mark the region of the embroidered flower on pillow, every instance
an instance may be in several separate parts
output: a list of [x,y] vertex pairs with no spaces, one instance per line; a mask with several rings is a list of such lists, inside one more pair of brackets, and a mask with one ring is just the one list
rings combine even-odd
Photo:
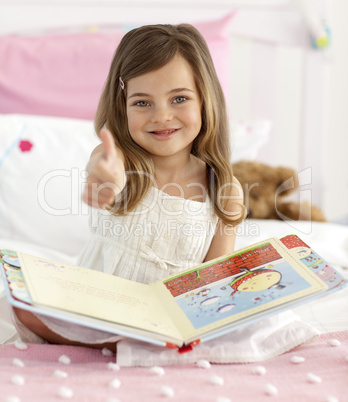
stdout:
[[21,140],[19,144],[19,147],[22,152],[29,152],[33,146],[33,145],[30,141],[26,140]]

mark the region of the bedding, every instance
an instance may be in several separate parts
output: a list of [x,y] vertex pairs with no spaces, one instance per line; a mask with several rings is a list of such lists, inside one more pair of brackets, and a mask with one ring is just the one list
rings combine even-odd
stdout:
[[0,231],[0,237],[6,237],[16,240],[25,241],[72,255],[77,255],[88,238],[88,210],[81,201],[81,193],[86,177],[84,173],[90,154],[96,145],[100,142],[94,132],[92,122],[86,120],[12,115],[0,115],[1,146],[0,157],[0,216],[1,220]]
[[156,401],[171,400],[185,402],[198,401],[217,402],[250,401],[266,402],[274,399],[286,402],[313,402],[324,401],[328,402],[347,401],[348,331],[321,334],[315,341],[302,345],[280,356],[261,363],[241,364],[210,364],[205,360],[184,365],[141,367],[119,367],[115,362],[115,356],[106,350],[102,351],[83,347],[32,344],[27,346],[20,343],[0,347],[0,384],[2,400],[8,402],[30,401],[41,402],[65,400],[103,402],[117,402]]

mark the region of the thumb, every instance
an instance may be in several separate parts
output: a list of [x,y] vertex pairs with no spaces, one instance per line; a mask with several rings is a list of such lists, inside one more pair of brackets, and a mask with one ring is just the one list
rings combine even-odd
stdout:
[[107,159],[111,157],[116,157],[117,153],[115,144],[114,139],[111,133],[108,129],[104,128],[100,131],[99,136],[102,142],[104,150],[104,157]]

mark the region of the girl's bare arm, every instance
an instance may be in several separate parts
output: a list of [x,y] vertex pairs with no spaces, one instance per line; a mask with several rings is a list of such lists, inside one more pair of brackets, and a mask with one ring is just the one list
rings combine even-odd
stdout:
[[[210,247],[204,261],[208,261],[233,252],[235,248],[236,235],[238,226],[227,225],[220,220],[217,225],[216,231],[212,240]],[[243,203],[243,191],[241,186],[239,182],[235,179],[233,184],[231,197],[227,204],[225,208],[231,215],[235,214],[237,220],[242,212],[240,207]]]

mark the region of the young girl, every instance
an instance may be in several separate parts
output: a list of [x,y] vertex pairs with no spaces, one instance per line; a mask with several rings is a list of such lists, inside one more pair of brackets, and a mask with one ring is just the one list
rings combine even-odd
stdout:
[[[136,281],[149,283],[233,251],[237,226],[244,217],[243,196],[238,182],[233,176],[231,167],[229,130],[224,97],[207,45],[198,31],[190,25],[182,24],[177,26],[165,25],[142,26],[127,33],[117,48],[99,104],[95,120],[95,128],[102,142],[93,152],[87,167],[89,175],[83,198],[92,207],[91,222],[92,236],[77,264]],[[93,338],[73,334],[74,330],[42,318],[30,317],[18,311],[19,321],[50,342],[93,342]]]

